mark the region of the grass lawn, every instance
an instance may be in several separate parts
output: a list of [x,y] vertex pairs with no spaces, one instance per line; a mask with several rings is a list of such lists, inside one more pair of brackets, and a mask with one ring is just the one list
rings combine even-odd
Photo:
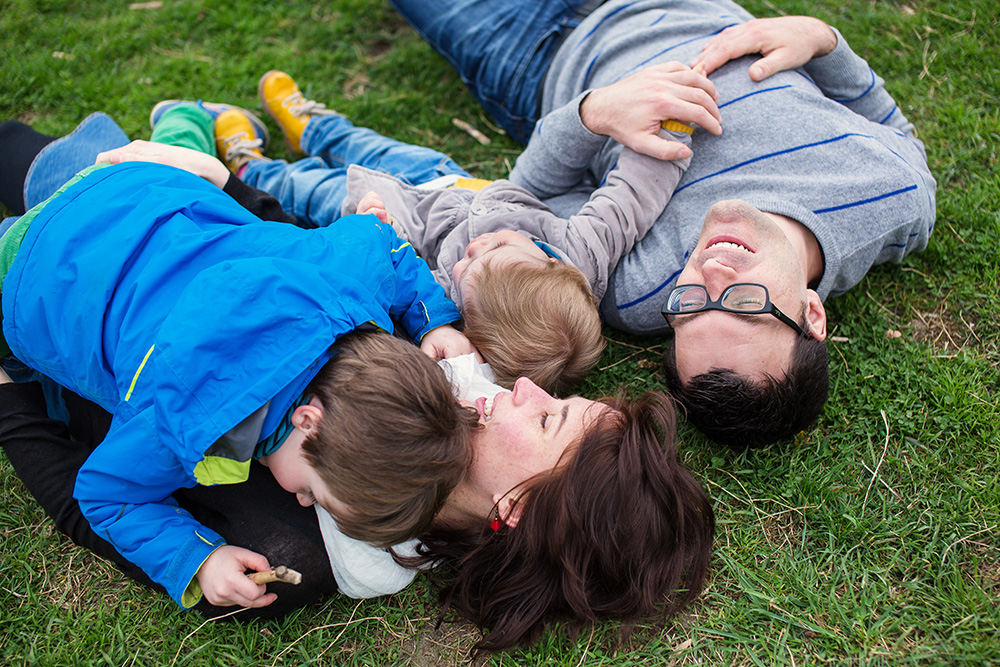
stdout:
[[[679,619],[651,619],[622,642],[615,624],[600,625],[573,639],[555,629],[528,650],[480,659],[487,665],[1000,665],[1000,252],[1000,27],[996,0],[877,2],[873,0],[753,0],[747,6],[759,16],[810,13],[834,24],[884,78],[903,111],[917,126],[938,182],[938,219],[928,250],[897,265],[878,267],[847,295],[828,301],[832,341],[831,398],[818,425],[789,442],[752,452],[722,450],[685,426],[681,433],[687,461],[715,501],[718,529],[711,579],[698,603]],[[502,177],[519,152],[515,143],[499,133],[451,71],[382,0],[281,0],[276,2],[164,0],[159,8],[131,8],[126,0],[0,0],[0,119],[17,118],[60,136],[93,111],[108,111],[133,138],[148,138],[148,111],[161,98],[202,99],[256,108],[256,80],[264,70],[284,68],[300,81],[306,94],[383,133],[443,150],[482,177]],[[338,597],[280,622],[211,624],[132,582],[59,536],[0,456],[0,665],[449,665],[463,663],[477,634],[463,623],[433,628],[438,609],[432,587],[422,579],[398,596],[361,602]],[[584,394],[603,395],[622,383],[637,390],[662,387],[658,367],[663,341],[606,332],[613,341]],[[467,121],[493,140],[484,147],[452,122]],[[271,156],[284,157],[278,140]]]

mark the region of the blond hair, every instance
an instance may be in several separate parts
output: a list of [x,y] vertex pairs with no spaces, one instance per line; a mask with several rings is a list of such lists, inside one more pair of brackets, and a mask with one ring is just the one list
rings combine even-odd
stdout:
[[458,404],[444,371],[414,345],[386,333],[352,333],[337,341],[338,352],[323,368],[305,391],[320,400],[325,412],[317,430],[303,442],[304,456],[329,489],[331,494],[350,508],[350,513],[335,513],[339,529],[348,536],[380,546],[395,545],[425,532],[453,488],[464,479],[472,458],[472,436],[478,425],[478,414]]
[[578,269],[557,260],[543,264],[520,262],[491,267],[489,262],[484,263],[471,298],[463,304],[464,332],[491,366],[500,385],[510,388],[519,377],[525,376],[548,392],[556,393],[566,390],[581,381],[597,361],[604,347],[600,318],[587,280]]

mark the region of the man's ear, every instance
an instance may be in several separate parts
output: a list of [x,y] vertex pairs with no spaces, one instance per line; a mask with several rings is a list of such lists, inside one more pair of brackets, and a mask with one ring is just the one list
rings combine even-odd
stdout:
[[519,496],[514,493],[509,493],[502,498],[497,502],[497,506],[500,518],[511,530],[517,526],[523,513],[524,508],[523,504],[519,502]]
[[826,340],[827,332],[827,318],[825,308],[817,292],[811,289],[807,289],[807,305],[805,318],[809,325],[809,331],[813,338],[820,341]]
[[315,428],[317,428],[323,417],[324,410],[322,405],[317,398],[312,398],[309,402],[296,408],[292,413],[291,422],[294,427],[302,431],[309,436]]

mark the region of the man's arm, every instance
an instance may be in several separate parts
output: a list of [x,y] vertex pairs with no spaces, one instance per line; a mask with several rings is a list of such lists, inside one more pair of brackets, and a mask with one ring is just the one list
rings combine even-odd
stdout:
[[761,81],[778,72],[802,67],[826,96],[873,122],[895,127],[912,136],[913,126],[903,117],[893,99],[884,88],[884,83],[861,57],[855,55],[839,31],[816,18],[803,16],[757,19],[728,28],[708,42],[692,64],[694,69],[710,73],[730,60],[751,54],[761,54],[761,58],[751,65],[749,73],[752,80]]
[[565,193],[581,182],[592,159],[610,137],[640,153],[663,160],[685,159],[691,155],[689,146],[673,137],[660,134],[661,121],[668,120],[699,126],[716,135],[722,132],[714,85],[704,76],[678,63],[672,62],[647,68],[608,86],[583,93],[561,108],[553,111],[538,122],[528,145],[511,172],[510,180],[543,199]]
[[838,36],[830,26],[816,18],[801,16],[790,17],[756,19],[727,28],[704,45],[702,51],[691,64],[691,68],[710,74],[728,61],[750,54],[761,54],[762,58],[750,66],[749,75],[755,81],[761,81],[778,72],[798,68],[814,58],[824,56],[832,52],[838,43]]

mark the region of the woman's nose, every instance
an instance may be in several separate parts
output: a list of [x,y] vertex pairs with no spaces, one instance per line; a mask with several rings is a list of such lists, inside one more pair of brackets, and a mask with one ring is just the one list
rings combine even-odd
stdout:
[[521,377],[515,382],[512,396],[512,400],[515,405],[521,405],[544,394],[547,398],[548,395],[543,391],[527,377]]

